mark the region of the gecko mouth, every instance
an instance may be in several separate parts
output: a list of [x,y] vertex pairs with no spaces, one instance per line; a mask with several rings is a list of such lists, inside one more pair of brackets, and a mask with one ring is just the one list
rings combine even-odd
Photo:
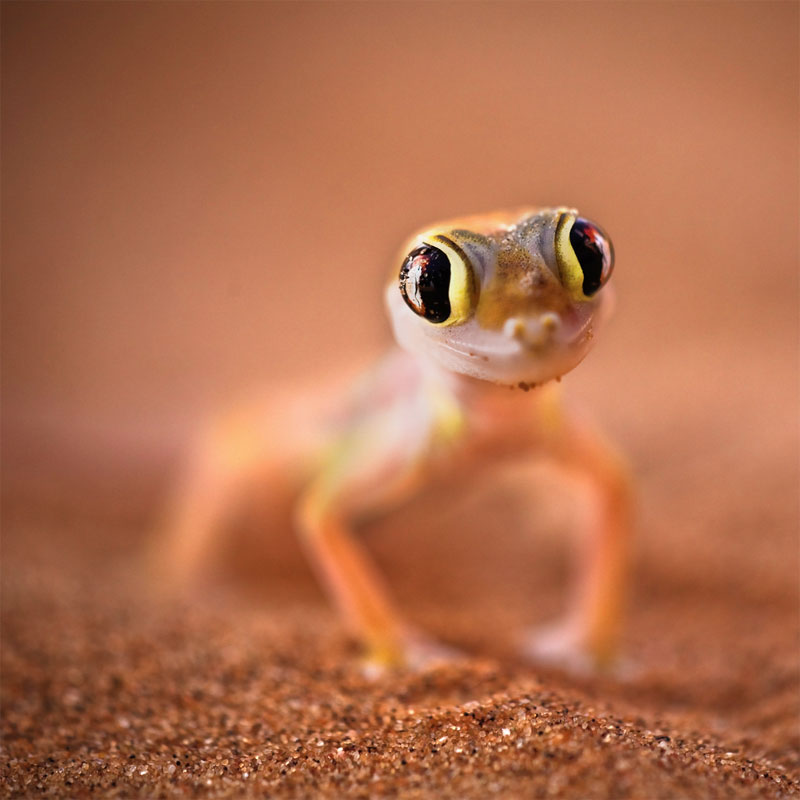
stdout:
[[457,329],[453,329],[437,336],[438,343],[463,357],[485,359],[535,358],[546,359],[550,353],[566,350],[579,345],[592,335],[593,317],[591,313],[570,313],[566,318],[549,310],[538,315],[508,318],[501,331],[480,329],[476,324],[468,324]]
[[513,317],[505,321],[501,329],[482,328],[474,316],[458,326],[444,327],[417,324],[419,320],[408,315],[405,307],[393,308],[396,301],[394,293],[389,298],[390,315],[398,343],[413,354],[427,358],[446,370],[495,383],[513,386],[522,384],[540,384],[569,372],[580,362],[589,350],[594,331],[610,310],[610,304],[599,296],[591,302],[571,306],[559,313],[551,311]]

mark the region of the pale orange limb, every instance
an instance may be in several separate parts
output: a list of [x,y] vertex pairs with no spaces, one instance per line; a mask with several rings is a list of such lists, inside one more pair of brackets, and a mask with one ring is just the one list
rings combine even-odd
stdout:
[[407,629],[389,596],[388,591],[381,577],[339,514],[332,510],[325,510],[310,493],[301,505],[298,521],[312,565],[316,568],[333,601],[350,629],[365,644],[368,660],[380,666],[395,666],[404,664],[407,659]]
[[626,463],[613,447],[599,434],[588,426],[575,423],[560,423],[547,439],[547,451],[561,467],[581,480],[589,490],[592,504],[590,522],[579,549],[579,565],[567,616],[563,622],[533,640],[528,651],[535,657],[577,663],[582,659],[592,667],[605,668],[611,666],[618,654],[627,594],[633,517],[631,480]]
[[284,494],[292,489],[287,482],[286,459],[274,442],[269,441],[264,429],[262,409],[227,414],[207,425],[195,439],[182,473],[168,500],[152,541],[149,556],[151,570],[165,588],[180,589],[189,587],[213,567],[220,539],[226,532],[227,526],[249,492]]
[[454,652],[430,640],[407,624],[399,613],[381,576],[353,533],[352,526],[356,519],[382,512],[415,492],[426,477],[425,460],[413,446],[407,448],[409,437],[403,437],[403,446],[369,435],[356,437],[343,446],[338,458],[331,459],[314,482],[306,490],[298,506],[297,523],[310,560],[346,625],[365,648],[367,665],[371,670],[402,666],[422,666],[455,656]]

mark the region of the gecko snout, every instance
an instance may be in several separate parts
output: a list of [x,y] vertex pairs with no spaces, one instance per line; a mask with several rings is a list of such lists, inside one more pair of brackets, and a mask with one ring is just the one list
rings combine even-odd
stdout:
[[503,328],[504,334],[530,349],[538,349],[550,344],[562,326],[560,315],[554,312],[550,311],[534,317],[513,317],[507,320]]

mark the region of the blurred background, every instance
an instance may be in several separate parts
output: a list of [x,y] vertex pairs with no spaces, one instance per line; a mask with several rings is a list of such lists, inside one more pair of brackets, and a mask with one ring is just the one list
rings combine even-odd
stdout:
[[[2,3],[2,410],[5,578],[32,571],[31,541],[61,564],[70,552],[82,564],[126,538],[105,523],[81,546],[73,519],[132,520],[138,542],[160,500],[196,421],[250,391],[316,392],[374,359],[390,342],[381,293],[407,234],[433,220],[521,205],[572,204],[610,232],[616,248],[617,313],[584,363],[562,382],[569,397],[586,406],[628,455],[638,477],[640,518],[631,650],[651,668],[677,667],[655,705],[691,697],[716,720],[731,714],[780,754],[788,739],[764,734],[768,692],[786,729],[797,730],[795,685],[798,569],[798,5],[794,3]],[[452,613],[432,623],[477,647],[483,631],[509,628],[558,609],[563,543],[516,535],[552,489],[525,479],[530,505],[478,513],[489,490],[439,504],[441,538],[401,520],[369,540],[402,599]],[[51,586],[36,577],[9,590],[16,621],[52,619],[23,598]],[[557,509],[538,526],[556,532],[565,525]],[[463,580],[439,581],[443,563]]]
[[[745,432],[777,426],[790,438],[797,397],[797,6],[790,3],[657,4],[240,3],[5,3],[3,7],[3,404],[5,477],[32,480],[101,462],[95,479],[107,480],[131,463],[157,465],[176,449],[194,419],[250,387],[313,378],[367,361],[388,344],[380,290],[408,232],[439,218],[529,204],[572,204],[605,225],[617,247],[618,310],[613,324],[567,386],[646,457],[649,438],[693,431],[715,446],[733,447]],[[698,456],[693,435],[675,459]]]
[[[313,393],[370,361],[390,343],[381,290],[408,232],[437,219],[527,204],[570,204],[602,223],[616,242],[618,313],[587,360],[564,383],[571,396],[589,408],[628,452],[642,481],[643,545],[669,559],[677,540],[696,552],[681,569],[733,557],[792,578],[797,565],[784,549],[754,545],[796,535],[798,421],[798,8],[796,4],[340,3],[4,3],[3,8],[3,330],[3,477],[7,505],[60,506],[123,517],[152,512],[197,420],[247,392],[306,385]],[[724,531],[727,518],[746,519],[742,537]]]
[[6,507],[60,508],[132,519],[153,513],[197,420],[252,391],[325,394],[327,382],[352,374],[389,345],[381,291],[408,233],[436,219],[529,204],[573,204],[610,231],[616,246],[617,313],[586,361],[563,381],[569,395],[592,412],[630,456],[641,479],[642,548],[705,575],[711,562],[746,564],[757,581],[777,569],[790,586],[796,576],[797,483],[798,423],[798,8],[796,4],[454,3],[4,3],[3,8],[2,146],[3,270],[3,473]]

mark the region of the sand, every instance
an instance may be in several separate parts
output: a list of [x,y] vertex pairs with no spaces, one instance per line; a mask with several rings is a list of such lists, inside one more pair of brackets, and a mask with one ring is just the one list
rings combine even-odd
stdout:
[[[766,562],[732,545],[717,562],[648,557],[646,544],[639,561],[623,665],[618,675],[579,677],[522,664],[512,653],[521,626],[558,608],[564,560],[557,534],[517,545],[514,511],[508,513],[508,532],[490,542],[462,526],[460,539],[430,537],[419,524],[401,536],[390,526],[378,526],[366,539],[413,619],[470,655],[460,662],[420,673],[402,672],[375,679],[364,678],[355,650],[317,589],[290,537],[277,539],[262,551],[243,534],[231,538],[231,550],[256,563],[257,581],[239,566],[234,552],[219,555],[226,574],[190,598],[171,599],[154,591],[141,568],[145,525],[14,503],[6,508],[2,650],[2,795],[9,797],[309,797],[592,797],[645,798],[786,797],[799,795],[797,601],[790,527],[776,537]],[[509,505],[510,484],[475,496],[496,515]],[[539,601],[533,609],[521,600],[532,593]],[[523,568],[520,556],[539,555]],[[559,522],[542,523],[558,534]]]

